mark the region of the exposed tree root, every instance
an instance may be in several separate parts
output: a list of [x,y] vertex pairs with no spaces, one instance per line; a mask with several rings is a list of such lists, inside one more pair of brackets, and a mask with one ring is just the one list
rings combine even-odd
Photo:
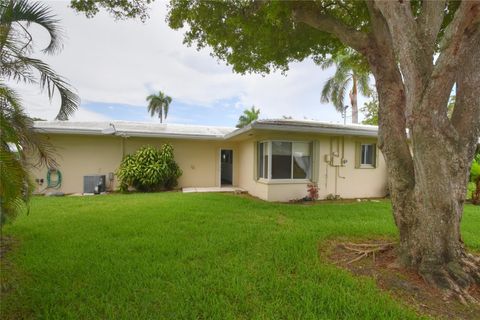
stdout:
[[427,267],[421,267],[420,273],[424,280],[431,285],[441,289],[444,293],[445,299],[456,298],[462,303],[466,305],[470,303],[476,304],[480,304],[480,301],[473,297],[469,291],[470,288],[475,284],[480,285],[480,258],[474,256],[466,252],[459,263],[451,262],[445,266]]
[[[445,299],[457,298],[463,304],[470,304],[468,303],[480,304],[479,300],[475,298],[470,294],[469,289],[475,284],[480,285],[480,257],[476,257],[466,252],[460,263],[450,263],[445,266],[435,266],[421,267],[420,274],[427,283],[434,287],[439,288],[443,291]],[[352,259],[341,261],[340,262],[349,265],[362,259],[371,256],[375,263],[375,254],[384,252],[393,248],[395,244],[393,241],[388,243],[380,243],[376,244],[370,243],[345,243],[339,244],[346,250],[354,252],[357,256]]]
[[359,256],[347,262],[347,265],[357,261],[367,257],[368,257],[370,254],[375,262],[375,253],[383,252],[392,248],[394,243],[369,244],[368,244],[345,243],[341,245],[346,249],[354,252]]

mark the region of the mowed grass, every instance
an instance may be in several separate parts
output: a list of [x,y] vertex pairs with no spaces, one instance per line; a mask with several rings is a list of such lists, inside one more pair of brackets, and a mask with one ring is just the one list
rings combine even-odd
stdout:
[[[327,262],[321,253],[329,239],[356,238],[397,237],[388,202],[321,203],[313,206],[268,203],[241,196],[222,194],[198,194],[160,193],[85,197],[33,198],[30,215],[20,217],[12,224],[5,227],[4,234],[19,240],[3,262],[2,283],[10,289],[1,297],[1,318],[90,319],[418,319],[418,315],[376,288],[373,279],[355,277]],[[467,205],[463,222],[464,240],[471,249],[480,251],[480,208]]]

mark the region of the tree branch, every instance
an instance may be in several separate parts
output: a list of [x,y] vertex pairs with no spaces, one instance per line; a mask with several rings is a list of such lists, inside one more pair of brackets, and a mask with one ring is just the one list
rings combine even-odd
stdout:
[[345,24],[337,19],[325,14],[317,13],[314,12],[310,9],[306,9],[299,7],[295,7],[293,10],[293,17],[295,21],[304,23],[320,31],[332,34],[345,44],[360,52],[364,51],[369,43],[368,35],[362,32],[349,27]]
[[455,102],[455,107],[452,115],[451,122],[459,135],[460,139],[464,139],[464,144],[469,142],[473,139],[476,143],[480,133],[480,96],[477,89],[480,88],[480,49],[480,28],[478,28],[470,44],[470,49],[463,64],[458,68],[456,81],[457,83],[457,92]]
[[[407,106],[412,106],[418,104],[421,100],[422,94],[430,76],[433,66],[433,56],[427,54],[425,47],[432,47],[435,43],[425,44],[424,39],[420,39],[418,32],[417,24],[413,15],[409,1],[391,1],[375,0],[375,5],[380,11],[385,18],[392,38],[395,51],[399,60],[402,73],[405,79],[405,83],[407,92]],[[407,117],[411,114],[411,110],[407,110]]]
[[[372,32],[370,36],[374,45],[372,49],[367,50],[366,55],[375,78],[379,102],[379,145],[389,164],[387,168],[390,177],[389,184],[393,194],[406,196],[415,186],[413,162],[407,139],[406,130],[406,115],[405,90],[404,85],[395,54],[393,40],[385,18],[374,4],[374,0],[365,0],[369,13]],[[406,210],[402,215],[396,217],[396,223],[401,227],[400,221],[411,219]]]
[[435,47],[435,43],[443,21],[445,12],[446,0],[437,0],[435,1],[423,1],[421,14],[417,20],[417,24],[420,30],[420,32],[425,41],[424,43],[429,45],[428,51],[430,51],[429,55],[432,55]]
[[453,21],[450,23],[440,44],[442,50],[437,60],[435,67],[433,71],[432,78],[440,78],[447,79],[445,88],[440,88],[438,90],[451,88],[455,80],[456,74],[455,70],[457,69],[459,61],[465,57],[465,52],[468,47],[472,36],[479,27],[480,19],[480,1],[478,0],[470,1],[463,1],[455,14]]

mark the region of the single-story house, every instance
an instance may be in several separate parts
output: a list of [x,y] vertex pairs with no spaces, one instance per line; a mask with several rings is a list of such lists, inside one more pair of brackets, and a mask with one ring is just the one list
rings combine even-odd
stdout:
[[[304,120],[258,120],[241,129],[221,127],[115,121],[111,123],[101,122],[40,121],[35,123],[35,129],[41,134],[46,136],[56,149],[58,168],[63,180],[56,190],[65,193],[82,193],[84,189],[84,176],[105,174],[107,190],[115,190],[118,184],[114,173],[119,166],[123,156],[134,152],[144,145],[160,146],[167,142],[174,146],[176,160],[184,173],[179,180],[179,187],[219,187],[227,185],[240,188],[257,197],[269,201],[287,201],[307,196],[307,184],[313,182],[318,185],[320,199],[335,196],[350,198],[384,197],[387,192],[387,175],[385,162],[377,147],[377,126],[346,125]],[[37,168],[32,171],[38,186],[37,192],[51,192],[46,186],[47,168]]]

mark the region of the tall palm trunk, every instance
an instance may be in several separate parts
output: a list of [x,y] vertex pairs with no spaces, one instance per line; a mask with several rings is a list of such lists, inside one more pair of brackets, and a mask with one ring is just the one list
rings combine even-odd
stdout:
[[357,124],[358,122],[358,108],[357,99],[358,95],[357,84],[357,76],[353,73],[352,78],[353,83],[351,92],[349,94],[352,110],[352,123]]

